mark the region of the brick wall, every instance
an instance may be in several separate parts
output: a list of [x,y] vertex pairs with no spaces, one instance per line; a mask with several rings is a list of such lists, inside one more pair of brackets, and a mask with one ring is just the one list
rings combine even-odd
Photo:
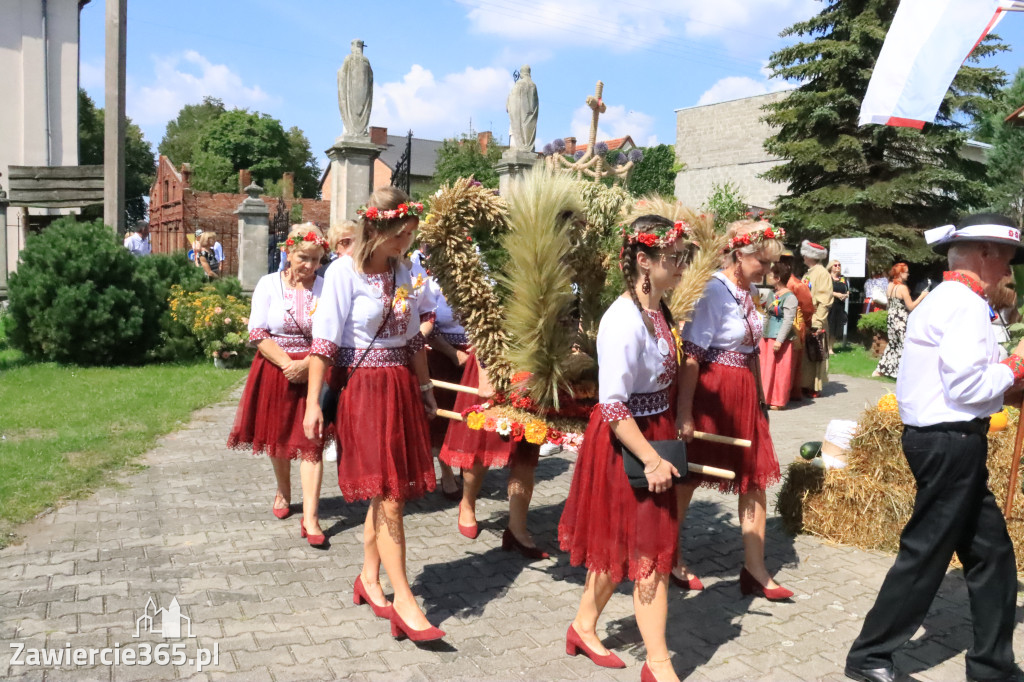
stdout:
[[759,120],[765,114],[760,107],[783,98],[789,93],[782,92],[678,110],[676,150],[677,160],[686,164],[686,168],[676,175],[675,194],[686,205],[697,207],[705,203],[715,184],[734,183],[748,204],[765,208],[773,207],[777,196],[785,191],[785,186],[762,179],[757,176],[780,162],[763,150],[763,141],[773,133],[771,127]]

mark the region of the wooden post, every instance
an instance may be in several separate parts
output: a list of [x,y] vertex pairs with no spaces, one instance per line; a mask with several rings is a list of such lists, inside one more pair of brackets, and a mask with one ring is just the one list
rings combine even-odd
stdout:
[[125,199],[125,142],[126,126],[125,115],[126,79],[126,14],[127,0],[106,0],[105,59],[104,169],[104,221],[120,236],[126,231]]
[[1016,490],[1018,483],[1018,475],[1022,449],[1024,442],[1024,427],[1021,423],[1024,418],[1024,400],[1022,400],[1020,417],[1018,415],[1018,422],[1012,459],[1006,500],[1004,507],[1004,517],[1008,520],[1010,517]]

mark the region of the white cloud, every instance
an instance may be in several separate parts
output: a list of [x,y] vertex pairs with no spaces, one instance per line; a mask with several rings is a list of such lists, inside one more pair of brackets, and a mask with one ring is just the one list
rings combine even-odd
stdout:
[[104,87],[104,70],[102,61],[97,63],[82,60],[79,66],[79,84],[83,89],[88,90]]
[[701,95],[696,106],[711,104],[791,89],[797,86],[788,82],[769,78],[766,69],[762,69],[762,80],[744,76],[731,76],[720,79]]
[[205,95],[220,98],[228,108],[236,107],[245,108],[265,106],[276,101],[258,85],[246,85],[241,76],[226,65],[212,63],[196,51],[190,50],[180,54],[155,57],[154,76],[147,80],[147,85],[138,86],[130,82],[127,93],[127,112],[134,122],[145,128],[161,126],[175,117],[184,104],[200,102]]
[[[619,138],[629,135],[638,146],[649,146],[657,143],[657,136],[652,133],[655,122],[653,117],[643,112],[632,110],[627,111],[624,105],[608,106],[606,112],[599,116],[597,140],[602,141]],[[592,119],[592,110],[585,104],[574,111],[570,128],[579,145],[588,143]]]
[[[413,130],[417,137],[444,138],[466,130],[471,118],[475,121],[474,127],[484,129],[488,115],[495,120],[504,121],[505,102],[513,81],[510,71],[491,67],[479,68],[467,67],[464,71],[445,75],[438,80],[430,70],[414,64],[401,80],[374,84],[373,124],[385,126],[394,131]],[[500,135],[507,122],[502,122],[494,132]]]

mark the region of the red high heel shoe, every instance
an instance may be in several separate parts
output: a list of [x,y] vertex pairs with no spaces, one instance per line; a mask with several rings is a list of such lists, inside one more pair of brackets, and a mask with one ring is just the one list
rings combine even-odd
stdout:
[[767,588],[760,584],[744,567],[741,571],[739,584],[742,595],[747,596],[747,595],[762,596],[771,601],[781,601],[789,599],[794,595],[794,592],[781,586],[774,588]]
[[424,630],[417,630],[413,629],[407,625],[395,609],[392,606],[390,616],[391,630],[392,636],[400,640],[404,637],[408,637],[412,642],[423,642],[434,641],[443,638],[446,633],[442,630],[436,627],[432,626]]
[[606,668],[625,668],[626,664],[613,652],[610,652],[606,655],[599,655],[589,648],[583,641],[571,622],[566,635],[566,651],[567,655],[574,656],[581,652],[597,665]]
[[658,682],[656,677],[645,659],[645,661],[641,669],[641,682]]
[[[275,517],[281,520],[288,518],[292,513],[290,506],[291,505],[287,505],[283,508],[279,508],[275,507],[272,502],[272,512]],[[276,497],[274,501],[276,503]]]
[[504,532],[502,538],[502,550],[507,552],[512,551],[516,551],[531,560],[537,560],[549,558],[549,554],[537,547],[528,547],[520,542],[514,535],[511,530],[507,528]]
[[[458,530],[460,534],[470,539],[476,539],[479,535],[479,527],[477,523],[470,525],[463,525],[457,521]],[[459,513],[461,513],[461,501],[458,507]]]
[[365,603],[369,605],[375,616],[381,618],[390,619],[392,609],[392,605],[379,606],[372,601],[366,592],[365,587],[360,574],[355,581],[353,591],[353,604],[358,605]]
[[322,547],[326,541],[326,536],[323,534],[309,534],[306,530],[303,522],[300,518],[300,538],[306,539],[311,546],[318,547]]
[[680,578],[673,573],[669,573],[671,583],[683,591],[700,591],[704,590],[704,586],[699,578],[695,576],[692,578],[686,579]]

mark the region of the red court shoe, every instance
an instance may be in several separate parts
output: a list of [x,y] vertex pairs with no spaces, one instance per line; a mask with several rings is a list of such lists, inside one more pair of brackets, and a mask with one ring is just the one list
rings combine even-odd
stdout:
[[395,609],[392,606],[390,618],[392,636],[400,640],[404,637],[408,637],[412,642],[423,642],[434,641],[443,638],[446,633],[442,630],[436,627],[432,626],[424,630],[416,630],[407,625]]
[[789,599],[794,595],[794,592],[781,586],[774,588],[767,588],[760,584],[744,567],[741,571],[739,584],[741,592],[744,596],[749,595],[762,596],[771,601],[781,601]]
[[670,573],[670,582],[683,591],[700,591],[704,590],[704,586],[699,578],[695,576],[687,579],[680,578],[673,573]]
[[657,678],[654,674],[645,660],[641,670],[641,682],[658,682]]
[[529,547],[521,543],[514,535],[511,530],[507,528],[504,532],[502,538],[502,550],[507,552],[512,551],[518,552],[530,560],[537,560],[549,558],[549,554],[537,547]]
[[379,606],[370,599],[366,591],[360,574],[355,581],[353,591],[353,604],[358,605],[365,603],[369,605],[375,616],[391,620],[392,605]]
[[[288,518],[292,513],[290,505],[286,505],[284,508],[280,508],[274,507],[272,502],[272,512],[275,517],[281,520]],[[276,497],[274,501],[276,503]]]
[[322,547],[326,541],[326,536],[323,534],[311,534],[307,533],[304,524],[300,518],[300,537],[306,539],[311,546],[318,547]]
[[581,652],[597,665],[606,668],[625,668],[626,664],[614,653],[610,652],[606,655],[599,655],[589,648],[583,641],[571,622],[566,635],[566,653],[571,656],[575,656]]

